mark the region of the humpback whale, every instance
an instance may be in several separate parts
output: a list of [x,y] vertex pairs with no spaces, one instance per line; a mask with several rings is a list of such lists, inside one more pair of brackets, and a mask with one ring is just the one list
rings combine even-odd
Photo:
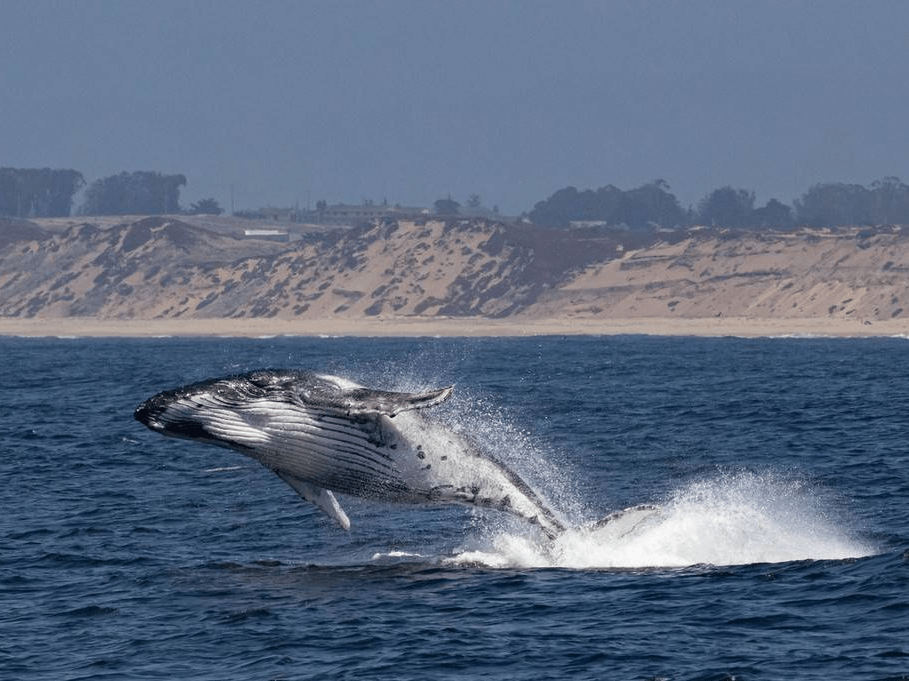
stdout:
[[349,530],[350,522],[334,493],[400,503],[459,503],[508,512],[538,526],[551,540],[566,529],[553,512],[524,480],[466,436],[428,418],[424,412],[450,398],[454,386],[417,393],[394,392],[370,389],[341,377],[296,370],[263,369],[244,374],[211,379],[156,394],[135,408],[135,418],[152,430],[164,435],[209,443],[239,451],[269,468],[304,498]]

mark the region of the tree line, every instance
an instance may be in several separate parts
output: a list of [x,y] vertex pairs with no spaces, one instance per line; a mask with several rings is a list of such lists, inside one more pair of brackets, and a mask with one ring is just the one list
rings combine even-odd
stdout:
[[535,224],[566,227],[571,225],[600,224],[638,229],[655,226],[670,228],[703,225],[718,227],[785,230],[798,226],[827,227],[854,225],[909,224],[909,187],[898,178],[890,176],[874,182],[868,187],[856,184],[832,183],[815,184],[790,206],[772,197],[764,206],[756,206],[754,192],[729,186],[721,187],[709,193],[694,207],[683,209],[667,183],[659,179],[634,189],[624,191],[612,185],[580,191],[571,186],[558,190],[548,198],[537,203],[526,217]]
[[[123,172],[96,180],[87,186],[78,215],[110,215],[133,214],[150,215],[184,212],[180,205],[180,190],[188,182],[183,174],[166,174],[150,171]],[[86,185],[83,175],[76,170],[16,168],[2,167],[0,171],[0,215],[26,218],[45,217],[66,217],[71,215],[75,196]],[[191,205],[188,212],[221,214],[222,210],[214,199],[204,199]]]
[[[582,190],[569,186],[536,203],[525,217],[535,224],[562,227],[574,225],[602,225],[641,229],[656,226],[669,229],[697,225],[733,228],[770,229],[783,230],[798,226],[828,227],[852,225],[909,224],[909,187],[897,177],[890,176],[874,182],[868,187],[856,184],[832,183],[815,184],[790,206],[772,197],[764,206],[756,206],[754,192],[729,186],[714,189],[693,207],[684,209],[665,181],[657,180],[629,190],[621,190],[613,185]],[[71,215],[76,194],[85,187],[80,215],[203,213],[219,214],[223,211],[215,199],[204,199],[183,210],[180,205],[180,192],[187,182],[185,175],[146,171],[124,172],[96,180],[87,186],[81,172],[69,169],[4,168],[0,169],[0,215],[22,217],[65,217]],[[459,214],[460,205],[449,196],[435,202],[436,213],[443,215]],[[473,194],[466,204],[474,212],[481,208],[480,197]]]

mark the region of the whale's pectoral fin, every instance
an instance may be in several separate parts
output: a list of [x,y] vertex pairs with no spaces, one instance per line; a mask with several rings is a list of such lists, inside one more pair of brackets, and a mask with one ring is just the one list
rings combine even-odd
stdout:
[[420,393],[405,393],[376,390],[365,388],[355,388],[344,393],[344,407],[349,414],[383,414],[392,417],[401,412],[418,409],[423,409],[435,406],[447,400],[452,394],[454,386],[449,386],[444,388]]
[[321,510],[340,524],[346,530],[350,530],[350,520],[331,491],[325,489],[309,483],[284,472],[277,472],[278,476],[288,484],[304,499],[314,504]]

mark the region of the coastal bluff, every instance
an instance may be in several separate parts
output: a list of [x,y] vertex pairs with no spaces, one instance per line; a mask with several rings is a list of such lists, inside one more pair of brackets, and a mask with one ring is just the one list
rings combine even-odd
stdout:
[[343,322],[394,320],[496,320],[513,324],[552,323],[583,326],[602,320],[713,320],[720,319],[848,321],[864,325],[904,323],[909,330],[909,228],[898,226],[776,232],[695,228],[671,231],[567,230],[473,219],[421,219],[378,222],[349,229],[314,233],[283,244],[190,224],[180,216],[151,216],[67,223],[50,228],[40,222],[8,221],[0,226],[0,320],[327,320]]

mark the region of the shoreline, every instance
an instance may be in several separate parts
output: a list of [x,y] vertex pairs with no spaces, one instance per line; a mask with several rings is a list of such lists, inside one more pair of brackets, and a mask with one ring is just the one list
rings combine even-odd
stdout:
[[865,321],[827,318],[797,319],[708,318],[546,319],[490,319],[472,318],[362,318],[280,319],[137,319],[57,318],[0,318],[0,336],[31,337],[244,337],[248,338],[278,336],[322,337],[505,337],[603,335],[641,335],[719,337],[728,336],[749,338],[791,336],[856,338],[909,336],[909,320]]

